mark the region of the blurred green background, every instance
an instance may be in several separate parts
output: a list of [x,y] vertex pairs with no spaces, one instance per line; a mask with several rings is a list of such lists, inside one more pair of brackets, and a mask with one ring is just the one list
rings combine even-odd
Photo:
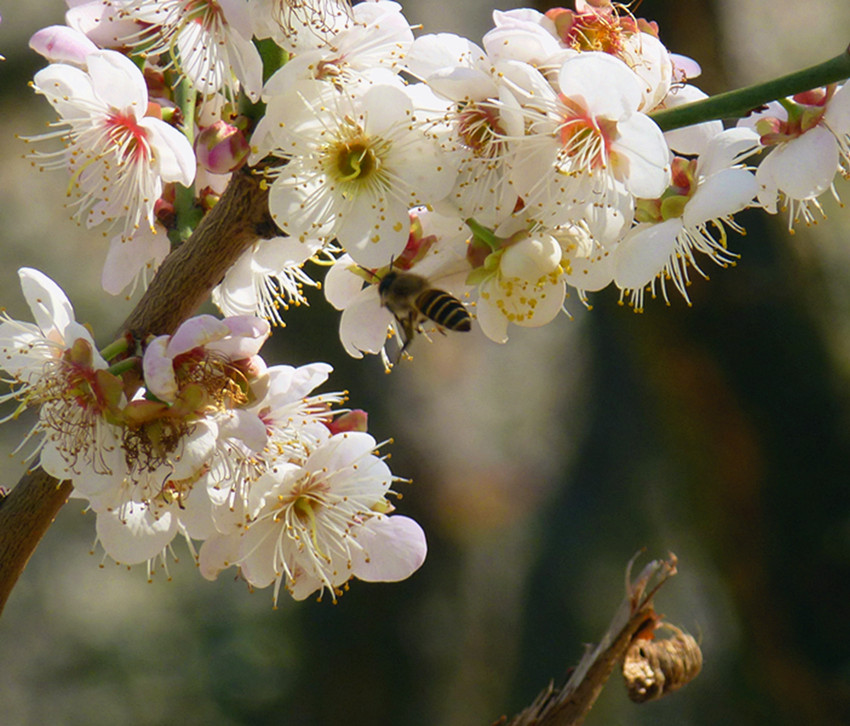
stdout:
[[[182,543],[175,544],[181,559],[148,585],[142,569],[127,571],[91,553],[95,520],[71,500],[34,555],[0,619],[0,722],[1,726],[202,724],[206,726],[348,724],[482,726],[529,703],[550,678],[559,680],[603,631],[621,598],[625,563],[641,547],[653,558],[676,552],[682,572],[659,593],[658,609],[701,640],[706,666],[696,682],[659,703],[630,704],[616,674],[585,723],[669,726],[850,723],[850,428],[850,247],[847,212],[827,199],[828,221],[789,237],[784,219],[742,214],[748,234],[730,241],[741,263],[694,282],[690,309],[681,299],[650,303],[642,316],[618,306],[615,293],[596,295],[591,313],[569,299],[573,320],[562,319],[542,330],[515,331],[503,347],[473,334],[417,343],[414,359],[386,377],[376,359],[348,360],[337,339],[338,316],[316,295],[312,307],[295,310],[265,349],[269,362],[329,361],[336,369],[330,388],[351,390],[351,406],[369,409],[372,433],[380,440],[392,436],[392,469],[415,481],[403,486],[402,511],[417,518],[428,532],[430,551],[424,567],[408,581],[390,586],[355,583],[338,604],[286,601],[273,611],[270,591],[249,592],[228,572],[212,585],[199,577]],[[98,292],[105,240],[74,225],[62,207],[66,177],[33,170],[15,133],[34,136],[53,116],[26,85],[42,61],[25,46],[34,29],[63,20],[61,0],[0,3],[0,93],[0,226],[2,303],[13,317],[26,317],[15,270],[24,265],[39,267],[66,288],[81,319],[105,336],[121,322],[133,303]],[[635,13],[658,21],[667,46],[702,63],[701,88],[713,93],[778,75],[839,54],[850,39],[850,4],[843,0],[645,0]],[[487,27],[491,2],[405,2],[407,17],[430,31],[453,30],[478,40]],[[13,486],[24,466],[20,454],[9,458],[0,485]],[[6,425],[0,431],[3,452],[12,452],[22,433]]]

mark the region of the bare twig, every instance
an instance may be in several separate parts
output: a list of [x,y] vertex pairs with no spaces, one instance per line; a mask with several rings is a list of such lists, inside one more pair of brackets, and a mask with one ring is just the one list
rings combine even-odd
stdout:
[[632,584],[630,577],[631,561],[626,572],[626,597],[620,605],[608,629],[598,645],[584,655],[563,688],[556,689],[552,682],[538,695],[532,704],[508,721],[504,718],[498,722],[499,726],[579,726],[584,720],[614,669],[622,660],[636,634],[656,621],[657,617],[652,605],[652,597],[668,578],[676,573],[676,557],[671,553],[667,560],[656,560],[649,563]]
[[[220,201],[203,219],[191,237],[164,261],[141,300],[123,326],[141,340],[148,334],[168,334],[193,313],[240,255],[269,229],[268,196],[259,179],[246,171],[234,174]],[[18,483],[0,502],[0,613],[36,546],[68,498],[72,488],[70,481],[60,482],[37,469],[24,475]]]

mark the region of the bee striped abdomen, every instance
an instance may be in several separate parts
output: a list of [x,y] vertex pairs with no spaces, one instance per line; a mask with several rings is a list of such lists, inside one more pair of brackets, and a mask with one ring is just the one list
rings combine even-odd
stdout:
[[433,288],[429,288],[420,294],[416,300],[416,306],[420,313],[439,325],[449,330],[464,332],[471,330],[471,318],[467,310],[458,299],[446,292]]

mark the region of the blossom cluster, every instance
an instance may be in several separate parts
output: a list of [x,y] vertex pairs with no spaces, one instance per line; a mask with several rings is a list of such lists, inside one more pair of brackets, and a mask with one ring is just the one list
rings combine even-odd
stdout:
[[336,596],[352,576],[367,581],[403,580],[419,567],[425,557],[425,534],[412,519],[391,514],[394,478],[367,429],[364,412],[333,409],[344,400],[340,393],[314,394],[313,390],[326,381],[331,369],[327,364],[267,366],[258,353],[270,330],[268,322],[251,316],[214,317],[205,314],[185,321],[174,333],[139,342],[124,337],[99,353],[89,330],[75,321],[73,308],[61,289],[41,272],[23,267],[18,274],[36,323],[18,321],[4,315],[0,327],[0,354],[12,391],[3,398],[18,401],[17,416],[26,408],[38,409],[38,417],[28,436],[45,472],[73,483],[73,496],[84,499],[96,516],[97,539],[109,557],[129,565],[148,562],[148,573],[159,558],[164,562],[174,536],[183,535],[200,565],[203,576],[213,579],[223,569],[235,565],[248,584],[261,588],[273,584],[276,602],[281,585],[299,600],[318,590]]
[[[732,215],[749,206],[789,210],[789,226],[801,218],[809,222],[836,174],[850,171],[850,92],[834,86],[782,100],[730,130],[716,120],[662,134],[651,114],[706,97],[691,81],[700,66],[663,46],[657,25],[608,0],[578,0],[571,9],[497,11],[480,45],[452,33],[414,35],[399,3],[377,0],[350,7],[335,0],[91,0],[70,2],[66,25],[40,30],[30,44],[52,62],[34,82],[61,115],[62,151],[36,154],[45,166],[66,165],[73,177],[75,214],[89,225],[117,229],[104,270],[104,288],[118,293],[168,252],[156,228],[174,222],[173,184],[194,185],[198,199],[209,204],[234,169],[245,164],[261,169],[270,183],[269,210],[282,234],[253,244],[214,292],[213,300],[225,315],[257,315],[278,324],[289,304],[305,302],[304,287],[316,285],[304,266],[310,259],[329,264],[325,298],[342,311],[340,337],[349,354],[386,353],[387,332],[395,332],[404,346],[428,318],[440,330],[444,321],[410,299],[414,326],[390,313],[380,282],[393,270],[416,276],[468,306],[486,337],[505,343],[511,325],[538,327],[558,316],[570,291],[585,304],[589,293],[614,285],[622,301],[642,312],[647,293],[669,300],[670,287],[688,299],[688,284],[708,261],[724,267],[738,258],[727,245],[727,228],[740,230]],[[289,60],[264,67],[261,49],[273,48]],[[177,108],[178,90],[188,83],[197,102]],[[746,163],[768,151],[757,172]],[[257,100],[252,115],[239,111]]]
[[75,219],[109,238],[101,283],[113,295],[144,284],[169,252],[217,202],[235,172],[262,175],[276,231],[264,228],[211,294],[224,319],[203,315],[187,320],[171,335],[136,340],[129,333],[100,352],[58,285],[33,269],[19,271],[36,324],[1,318],[0,347],[16,410],[37,409],[39,416],[28,437],[45,472],[67,481],[97,516],[97,538],[112,559],[129,564],[164,560],[175,535],[183,535],[207,578],[233,565],[253,587],[285,587],[296,599],[327,590],[334,598],[349,579],[400,580],[417,570],[425,555],[424,533],[412,519],[392,514],[392,476],[360,412],[341,410],[342,394],[313,394],[331,372],[326,364],[266,366],[258,351],[290,306],[306,303],[315,265],[325,267],[324,298],[341,313],[339,335],[349,355],[379,354],[389,370],[388,341],[395,335],[402,355],[418,332],[479,329],[494,342],[506,343],[512,326],[541,327],[565,312],[568,294],[589,305],[589,294],[614,286],[623,303],[641,312],[648,297],[688,296],[688,285],[709,264],[734,265],[727,230],[742,231],[733,216],[749,206],[788,213],[788,224],[814,221],[837,175],[850,176],[850,90],[837,84],[777,100],[727,128],[718,120],[662,132],[655,115],[706,97],[693,83],[700,66],[666,49],[657,26],[611,0],[576,0],[574,9],[496,11],[480,45],[453,33],[415,35],[398,2],[371,0],[351,6],[338,0],[69,0],[65,25],[43,28],[29,42],[48,62],[31,84],[60,117],[46,134],[27,138],[34,166],[69,172],[69,206]]

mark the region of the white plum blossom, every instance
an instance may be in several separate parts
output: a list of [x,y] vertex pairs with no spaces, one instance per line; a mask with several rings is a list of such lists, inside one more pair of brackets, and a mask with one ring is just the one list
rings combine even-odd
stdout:
[[[368,84],[377,77],[376,70],[385,70],[391,75],[395,72],[413,41],[413,33],[398,3],[387,0],[376,0],[355,5],[351,10],[351,19],[328,42],[319,47],[296,54],[266,82],[263,91],[264,99],[286,93],[297,80],[315,79],[348,85],[360,83]],[[381,74],[384,79],[388,78],[387,74]]]
[[128,459],[133,454],[139,454],[139,461],[131,461],[111,479],[111,487],[90,488],[91,478],[74,480],[76,495],[87,499],[90,507],[97,515],[96,528],[99,541],[108,555],[117,562],[128,565],[148,562],[149,574],[152,561],[159,556],[177,534],[195,538],[204,538],[214,533],[207,472],[217,451],[218,428],[208,420],[201,420],[186,429],[167,452],[156,453],[147,440],[141,445],[142,438],[124,437],[123,446]]
[[[23,293],[33,315],[35,323],[12,320],[4,313],[0,314],[0,365],[13,376],[12,384],[26,387],[33,384],[44,372],[45,364],[60,358],[64,352],[70,349],[76,340],[81,339],[94,349],[94,342],[88,329],[76,322],[73,307],[65,294],[55,282],[39,271],[31,268],[20,268],[18,272]],[[92,361],[97,367],[106,368],[106,363],[96,354]]]
[[179,71],[199,93],[205,96],[221,91],[234,100],[240,88],[254,101],[259,99],[262,86],[262,63],[259,53],[252,42],[252,27],[248,4],[243,0],[108,0],[111,4],[119,8],[121,16],[147,24],[145,29],[123,40],[138,46],[147,55],[163,55],[171,59]]
[[515,156],[510,177],[527,205],[528,213],[541,220],[570,221],[570,212],[577,207],[592,205],[597,208],[622,208],[623,191],[635,197],[657,197],[665,190],[670,178],[669,151],[660,128],[640,110],[643,83],[623,62],[606,53],[586,52],[567,59],[558,70],[558,90],[551,87],[540,74],[527,67],[515,66],[516,90],[530,125],[526,136],[513,140]]
[[117,295],[129,287],[127,297],[131,296],[140,281],[143,287],[147,286],[148,275],[155,271],[171,250],[171,244],[165,228],[156,222],[153,228],[140,227],[131,238],[125,239],[120,234],[112,238],[102,272],[101,283],[104,290],[111,295]]
[[65,0],[69,7],[64,17],[68,26],[83,34],[100,48],[120,49],[126,46],[124,39],[134,37],[143,27],[142,23],[126,16],[119,3],[109,0]]
[[324,440],[330,436],[329,424],[332,417],[339,412],[331,409],[345,400],[344,394],[338,392],[310,395],[312,391],[326,382],[333,367],[325,363],[310,363],[297,368],[285,365],[271,366],[267,372],[267,388],[264,396],[253,406],[247,409],[247,413],[256,415],[266,428],[268,439],[267,455],[276,458],[284,456],[291,460],[302,460]]
[[408,518],[388,515],[392,508],[386,498],[394,477],[383,460],[375,454],[376,441],[367,433],[349,432],[334,435],[315,449],[301,465],[285,461],[273,464],[251,487],[244,526],[238,533],[208,540],[201,549],[202,574],[213,579],[221,569],[235,564],[250,585],[261,588],[274,584],[274,599],[276,603],[282,585],[298,601],[317,591],[328,591],[334,601],[351,577],[369,581],[397,581],[410,576],[424,561],[426,550],[424,534],[418,524]]
[[107,363],[98,352],[88,329],[76,322],[71,304],[58,285],[41,272],[30,268],[20,268],[19,275],[23,292],[35,319],[35,324],[13,320],[4,314],[0,319],[0,366],[12,377],[5,380],[13,389],[0,400],[18,400],[21,407],[38,407],[39,419],[24,441],[41,435],[36,450],[40,452],[40,463],[43,469],[60,480],[75,477],[97,476],[111,472],[111,468],[120,458],[120,430],[111,419],[123,400],[120,381],[107,371]]
[[566,293],[566,285],[561,273],[562,249],[555,238],[544,231],[515,233],[508,245],[489,254],[482,266],[472,272],[469,278],[478,284],[477,319],[484,334],[493,341],[503,343],[507,341],[509,323],[525,327],[539,327],[551,321],[562,309]]
[[511,167],[510,137],[522,136],[524,119],[517,102],[507,87],[500,81],[501,65],[471,41],[448,32],[418,37],[411,47],[405,62],[408,71],[423,80],[434,93],[453,102],[453,109],[446,112],[446,120],[460,156],[458,176],[448,200],[463,218],[473,217],[481,224],[495,226],[506,220],[516,208],[518,193],[508,181]]
[[223,280],[212,292],[212,301],[225,316],[242,315],[254,315],[279,325],[284,325],[281,310],[308,303],[303,291],[304,286],[315,287],[319,285],[303,270],[303,264],[323,247],[319,240],[306,240],[302,242],[288,237],[276,237],[259,241],[250,246],[228,271]]
[[[408,209],[419,204],[436,203],[450,193],[457,171],[416,118],[411,98],[397,86],[374,85],[360,96],[319,81],[302,81],[289,93],[269,99],[267,113],[255,132],[273,153],[289,162],[277,172],[270,190],[269,205],[273,219],[285,233],[300,240],[336,238],[357,263],[370,267],[380,266],[404,249],[409,232]],[[265,149],[255,152],[254,161],[265,154]]]
[[302,462],[320,443],[331,437],[331,428],[339,411],[332,408],[346,400],[343,393],[312,394],[313,390],[324,383],[332,369],[326,363],[312,363],[296,368],[285,365],[272,366],[259,375],[252,387],[256,395],[254,400],[238,411],[241,415],[236,421],[253,418],[263,426],[263,431],[253,431],[251,440],[235,429],[228,434],[231,453],[213,460],[210,465],[207,493],[212,503],[212,518],[217,534],[231,534],[241,529],[248,495],[254,480],[265,471],[270,463],[285,461]]
[[492,60],[507,60],[518,61],[540,67],[547,65],[560,55],[563,48],[557,36],[555,23],[539,11],[529,8],[520,8],[506,11],[493,10],[494,27],[483,36],[483,44]]
[[345,0],[250,0],[249,7],[254,34],[258,39],[271,38],[278,46],[290,53],[301,54],[332,44],[334,37],[351,26],[351,9]]
[[673,187],[662,199],[644,201],[640,209],[643,221],[634,227],[617,246],[613,253],[616,285],[626,294],[635,310],[642,311],[645,288],[649,286],[653,297],[658,283],[663,297],[667,301],[666,281],[670,281],[688,302],[689,267],[693,267],[701,276],[705,276],[694,253],[702,253],[721,267],[731,263],[738,257],[728,249],[724,223],[737,230],[731,215],[751,204],[757,190],[756,180],[752,172],[738,162],[755,151],[757,144],[756,136],[746,129],[730,129],[714,137],[697,161],[678,158],[674,161]]
[[122,239],[130,239],[143,222],[153,229],[155,204],[162,194],[164,182],[178,182],[186,186],[191,185],[195,172],[195,158],[190,143],[178,130],[159,119],[148,115],[148,94],[143,75],[128,57],[114,51],[99,51],[86,56],[87,71],[70,65],[55,63],[35,74],[34,88],[48,99],[60,116],[59,130],[28,139],[37,142],[57,138],[65,142],[66,148],[56,152],[35,152],[32,156],[42,168],[67,168],[72,177],[68,194],[74,197],[75,218],[86,220],[88,228],[106,223],[109,229],[120,227]]
[[584,52],[603,52],[621,60],[640,77],[643,87],[643,100],[639,109],[645,112],[653,110],[669,91],[673,80],[673,64],[669,53],[657,36],[657,26],[642,19],[634,18],[628,11],[621,15],[622,8],[610,2],[589,2],[577,0],[575,11],[563,8],[552,8],[544,14],[532,9],[524,8],[493,12],[494,27],[484,37],[484,45],[494,59],[522,61],[542,70],[562,64],[565,59]]
[[837,173],[850,174],[850,83],[840,87],[832,86],[807,92],[782,101],[769,104],[767,109],[740,121],[739,126],[755,129],[760,135],[762,145],[769,148],[769,152],[759,165],[755,175],[759,186],[758,200],[769,213],[776,213],[780,207],[788,210],[788,229],[793,232],[793,226],[801,217],[807,225],[816,221],[815,212],[824,213],[817,198],[827,190],[837,197],[833,183]]
[[426,279],[431,287],[447,292],[459,300],[466,299],[471,289],[465,282],[469,267],[465,259],[469,231],[457,217],[419,209],[411,212],[410,236],[402,254],[376,269],[366,269],[356,263],[346,254],[337,259],[326,275],[324,290],[327,301],[342,313],[340,320],[340,338],[346,352],[353,357],[360,358],[365,354],[379,354],[387,371],[392,367],[386,348],[388,337],[395,337],[400,346],[404,346],[403,332],[392,314],[383,303],[378,289],[381,280],[390,270],[390,261],[394,270],[417,275]]
[[[723,123],[718,120],[714,120],[665,132],[664,136],[671,150],[677,153],[685,155],[698,155],[704,152],[709,141],[723,130]],[[709,97],[704,92],[690,84],[674,86],[662,103],[663,107],[669,109],[685,104],[698,101]]]
[[616,243],[607,245],[591,234],[586,223],[582,221],[575,224],[568,223],[547,230],[558,242],[562,250],[561,266],[563,270],[562,277],[566,283],[576,289],[580,298],[585,305],[590,306],[586,293],[599,291],[608,286],[614,279],[614,270],[612,249],[616,249]]

